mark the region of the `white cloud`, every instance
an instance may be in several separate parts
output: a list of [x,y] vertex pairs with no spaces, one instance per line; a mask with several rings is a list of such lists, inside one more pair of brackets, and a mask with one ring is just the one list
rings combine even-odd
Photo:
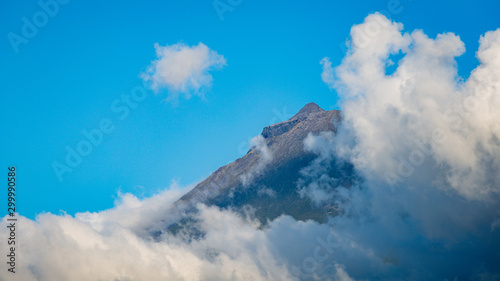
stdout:
[[273,158],[271,150],[267,147],[267,143],[265,139],[262,135],[258,135],[250,140],[250,144],[254,154],[252,157],[256,159],[249,171],[241,175],[240,179],[243,185],[248,185],[254,178],[262,173],[267,165],[269,165]]
[[334,82],[334,72],[332,66],[332,64],[329,57],[324,57],[320,62],[320,63],[322,66],[322,70],[323,70],[321,74],[322,81],[328,85],[330,87],[328,88],[333,88]]
[[[175,183],[170,189],[152,197],[141,200],[130,194],[123,194],[114,208],[96,213],[78,213],[74,217],[67,215],[40,214],[35,221],[23,217],[19,217],[16,240],[19,245],[17,252],[18,260],[15,276],[5,270],[0,272],[0,279],[17,281],[80,280],[239,280],[326,280],[325,276],[332,276],[337,280],[351,280],[344,267],[333,262],[334,252],[339,246],[329,226],[310,221],[298,222],[287,216],[280,217],[263,228],[258,221],[230,211],[198,204],[195,225],[204,235],[195,239],[185,237],[182,231],[176,235],[166,232],[153,239],[151,232],[164,228],[179,218],[172,205],[188,188],[179,188]],[[315,260],[315,247],[330,254],[323,260]],[[6,236],[8,229],[0,228],[0,235]],[[312,259],[316,263],[313,269],[308,264]],[[1,221],[5,226],[8,216]]]
[[351,278],[345,270],[345,267],[341,265],[337,264],[336,263],[335,267],[337,271],[336,274],[336,279],[334,280],[341,281],[356,281],[352,278]]
[[149,83],[154,91],[157,92],[163,89],[167,89],[169,93],[169,98],[174,98],[183,93],[188,99],[192,94],[203,95],[203,90],[210,86],[213,79],[210,71],[222,68],[226,63],[225,58],[202,43],[195,46],[188,46],[182,43],[178,43],[173,45],[161,46],[155,44],[157,59],[152,62],[145,73],[142,74],[142,78]]
[[[423,279],[471,279],[479,272],[486,275],[497,269],[490,257],[500,250],[500,245],[490,239],[500,234],[495,226],[499,218],[500,190],[500,127],[498,110],[500,103],[500,30],[487,32],[481,39],[477,54],[479,64],[466,80],[458,76],[455,58],[465,52],[464,44],[457,35],[448,32],[431,39],[420,30],[405,33],[401,24],[392,22],[380,14],[374,14],[367,17],[363,23],[352,27],[349,51],[340,65],[334,68],[323,62],[322,80],[337,91],[342,103],[343,123],[333,140],[320,136],[306,139],[305,146],[320,155],[319,159],[327,157],[340,157],[354,164],[355,171],[362,180],[350,189],[321,187],[321,172],[313,183],[322,188],[301,189],[314,199],[318,196],[313,191],[329,192],[322,197],[331,198],[340,205],[345,214],[331,220],[337,231],[338,238],[358,248],[345,251],[346,256],[336,256],[337,263],[345,265],[350,275],[360,280],[380,273],[386,279],[418,280]],[[386,69],[395,54],[403,54],[393,74],[387,74]],[[312,175],[322,167],[310,166],[307,175]],[[357,262],[348,257],[357,256]]]
[[309,197],[317,206],[331,202],[335,195],[332,191],[339,185],[336,179],[328,175],[329,170],[333,169],[331,162],[334,156],[333,143],[335,137],[333,132],[329,131],[327,132],[323,132],[318,135],[309,134],[304,140],[304,150],[307,152],[313,152],[319,156],[307,167],[301,170],[301,177],[298,183],[298,191],[301,197]]
[[[498,83],[494,77],[499,77],[498,62],[499,31],[487,33],[482,39],[478,55],[481,63],[466,81],[462,82],[457,74],[455,58],[465,51],[464,45],[456,35],[448,33],[438,35],[436,39],[429,38],[420,30],[409,33],[401,33],[402,25],[389,22],[382,14],[368,16],[363,24],[353,27],[352,50],[336,70],[335,86],[344,100],[343,109],[344,118],[357,143],[352,156],[357,165],[365,167],[370,180],[378,180],[380,176],[392,174],[399,180],[412,176],[400,171],[401,162],[407,166],[418,166],[439,165],[444,169],[433,177],[441,181],[431,185],[443,189],[450,189],[469,199],[486,200],[490,194],[500,192],[499,186],[491,186],[491,182],[500,183],[500,174],[491,171],[493,167],[500,168],[500,144],[494,140],[500,138],[497,109],[500,104]],[[393,75],[385,75],[385,68],[392,53],[403,52],[404,56]],[[364,47],[354,35],[377,23],[380,27],[378,35],[364,41]],[[420,151],[418,143],[429,143],[432,147],[432,154]],[[415,169],[410,167],[408,173]]]
[[[16,238],[19,245],[17,252],[19,261],[16,266],[16,275],[3,270],[0,274],[0,279],[5,280],[39,281],[46,280],[215,280],[279,280],[289,275],[286,265],[270,251],[273,247],[265,232],[258,229],[258,223],[231,212],[199,205],[198,224],[199,229],[206,232],[205,237],[191,241],[184,240],[182,235],[163,234],[158,241],[143,231],[162,221],[164,230],[172,216],[177,217],[172,208],[172,202],[181,195],[180,189],[173,189],[141,201],[129,194],[125,194],[115,208],[97,213],[80,213],[74,217],[66,215],[40,214],[34,222],[21,216],[18,222],[20,226]],[[7,235],[5,227],[0,232],[3,236]],[[7,216],[2,221],[5,226]]]
[[260,196],[267,196],[272,198],[276,198],[276,191],[273,190],[264,186],[262,186],[257,190],[257,194]]

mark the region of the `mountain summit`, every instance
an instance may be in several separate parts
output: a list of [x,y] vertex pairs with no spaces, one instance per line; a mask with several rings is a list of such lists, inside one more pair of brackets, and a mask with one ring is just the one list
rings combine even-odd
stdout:
[[[256,217],[264,223],[283,214],[289,215],[300,220],[313,219],[320,221],[326,219],[327,209],[331,211],[331,206],[317,206],[307,197],[301,197],[298,192],[298,183],[301,176],[301,170],[308,166],[317,156],[310,152],[305,152],[303,142],[308,134],[318,134],[324,131],[336,132],[336,125],[340,120],[340,112],[336,110],[325,111],[314,103],[308,103],[295,115],[288,120],[265,127],[254,145],[245,156],[231,163],[220,168],[182,197],[177,203],[184,205],[195,204],[199,202],[209,205],[214,205],[224,208],[240,209],[249,207],[253,210]],[[338,171],[342,174],[347,171]]]
[[323,112],[324,110],[315,103],[313,102],[306,104],[296,115],[291,118],[292,119],[297,119],[307,117],[309,114],[317,112]]

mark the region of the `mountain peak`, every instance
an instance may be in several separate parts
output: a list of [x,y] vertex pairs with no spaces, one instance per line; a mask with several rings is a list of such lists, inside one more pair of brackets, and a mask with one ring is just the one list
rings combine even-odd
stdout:
[[[177,204],[188,206],[199,202],[209,205],[215,205],[222,208],[235,208],[241,210],[245,206],[251,206],[255,211],[255,216],[263,223],[284,214],[290,215],[296,219],[323,221],[326,217],[326,213],[330,211],[314,204],[308,199],[303,199],[297,191],[297,184],[301,178],[301,171],[304,167],[308,167],[317,156],[314,152],[304,150],[304,141],[308,135],[328,131],[335,133],[336,129],[334,120],[340,120],[340,112],[336,110],[325,111],[314,103],[308,103],[293,117],[288,120],[265,127],[261,134],[264,139],[264,143],[270,157],[265,157],[260,148],[252,147],[246,155],[225,166],[220,168],[182,197]],[[347,166],[338,171],[338,175],[350,174]],[[171,229],[182,227],[182,223],[171,225]],[[267,190],[265,194],[263,190]]]
[[288,131],[294,127],[299,123],[303,121],[308,118],[312,114],[316,113],[321,115],[321,112],[327,112],[314,103],[312,102],[305,105],[299,112],[289,119],[285,121],[265,127],[261,134],[265,138],[271,138],[282,134]]
[[303,111],[304,110],[309,110],[311,109],[315,111],[325,111],[322,108],[315,103],[313,102],[309,102],[311,103],[307,103],[299,112]]
[[298,113],[291,118],[292,119],[297,119],[303,117],[307,117],[309,114],[317,112],[320,112],[325,111],[315,103],[313,102],[309,102],[311,103],[306,104]]

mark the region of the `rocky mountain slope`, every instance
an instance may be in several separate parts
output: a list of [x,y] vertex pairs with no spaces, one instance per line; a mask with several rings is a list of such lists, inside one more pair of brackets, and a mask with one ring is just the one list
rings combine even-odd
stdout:
[[[251,148],[245,156],[227,165],[220,168],[186,194],[176,204],[180,206],[189,206],[199,202],[209,205],[214,205],[224,208],[231,208],[235,210],[250,210],[263,224],[283,214],[289,215],[298,220],[312,219],[321,222],[325,221],[328,214],[332,214],[332,206],[317,206],[307,197],[301,197],[298,192],[297,183],[301,176],[300,171],[311,163],[316,157],[313,153],[305,152],[303,142],[309,133],[316,134],[325,131],[336,131],[336,127],[341,118],[338,110],[325,111],[314,103],[309,103],[290,119],[264,128],[260,140],[261,144]],[[331,176],[349,178],[351,171],[351,167],[347,165],[340,169],[333,170]],[[349,181],[344,182],[348,185]]]

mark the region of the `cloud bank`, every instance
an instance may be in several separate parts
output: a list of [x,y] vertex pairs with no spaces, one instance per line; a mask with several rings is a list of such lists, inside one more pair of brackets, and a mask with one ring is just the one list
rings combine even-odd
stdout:
[[[322,61],[323,69],[322,78],[342,99],[343,124],[334,138],[322,135],[306,140],[306,146],[314,150],[323,157],[339,157],[353,164],[362,181],[352,188],[322,188],[345,210],[345,215],[333,218],[332,222],[343,233],[338,235],[348,243],[354,243],[366,252],[355,261],[339,260],[353,277],[372,279],[374,275],[388,279],[423,280],[466,280],[499,280],[500,231],[495,227],[500,215],[500,129],[499,125],[500,91],[500,30],[488,32],[481,37],[477,56],[479,64],[467,80],[458,76],[455,58],[465,52],[464,44],[457,35],[448,32],[431,39],[423,31],[403,32],[403,25],[391,21],[377,13],[367,17],[363,23],[352,27],[349,52],[338,67],[332,69],[327,57]],[[393,64],[397,67],[391,74],[387,67]],[[392,61],[399,56],[399,61]]]
[[[150,198],[140,200],[130,194],[123,194],[113,209],[95,213],[78,213],[74,217],[67,215],[40,214],[34,222],[21,216],[19,223],[20,229],[18,233],[18,262],[15,275],[4,270],[0,274],[0,279],[5,280],[41,281],[46,280],[190,280],[300,280],[298,274],[290,271],[290,261],[301,264],[303,252],[290,251],[290,243],[298,239],[302,241],[300,251],[306,251],[319,245],[314,239],[318,237],[327,237],[330,227],[312,222],[297,222],[289,217],[282,217],[272,223],[269,228],[261,229],[258,221],[233,212],[199,204],[197,208],[196,227],[205,234],[195,240],[185,232],[181,231],[175,235],[169,232],[164,232],[156,238],[151,237],[151,232],[161,229],[180,218],[171,204],[189,188],[181,189],[174,185],[170,189]],[[347,274],[342,267],[334,267],[331,272],[332,276],[343,276]],[[1,228],[0,233],[5,236],[7,231]]]
[[197,46],[188,46],[182,43],[178,43],[173,45],[162,46],[155,44],[157,59],[150,64],[146,72],[141,75],[144,80],[150,83],[150,85],[155,92],[165,89],[168,90],[169,98],[175,98],[180,94],[184,94],[188,99],[192,94],[203,95],[203,90],[210,87],[213,79],[210,71],[219,69],[226,65],[226,61],[224,57],[200,42]]

